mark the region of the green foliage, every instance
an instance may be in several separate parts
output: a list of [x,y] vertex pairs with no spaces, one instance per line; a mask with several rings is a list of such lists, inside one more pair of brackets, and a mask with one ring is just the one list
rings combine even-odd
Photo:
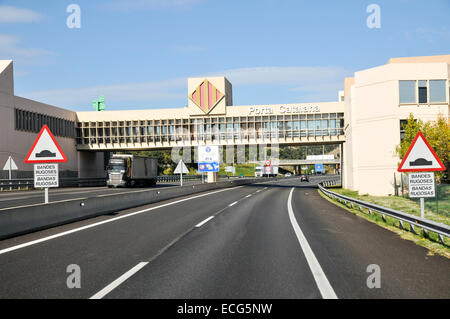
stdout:
[[435,175],[439,181],[449,181],[450,147],[450,128],[449,121],[440,114],[436,121],[423,122],[422,120],[415,120],[413,115],[411,112],[407,123],[404,127],[405,137],[396,148],[396,153],[402,160],[415,137],[419,131],[421,131],[439,158],[443,163],[447,169],[447,171],[441,172],[435,172]]
[[169,175],[166,173],[175,170],[176,164],[172,162],[171,155],[171,151],[169,150],[154,150],[150,151],[135,151],[131,152],[133,155],[151,157],[157,157],[158,159],[158,170],[159,174]]

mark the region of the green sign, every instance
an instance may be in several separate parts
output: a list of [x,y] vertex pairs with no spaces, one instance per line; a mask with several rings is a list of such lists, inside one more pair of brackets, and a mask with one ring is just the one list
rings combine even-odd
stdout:
[[96,111],[104,111],[105,109],[105,102],[104,96],[100,96],[97,102],[95,99],[93,102],[93,106]]

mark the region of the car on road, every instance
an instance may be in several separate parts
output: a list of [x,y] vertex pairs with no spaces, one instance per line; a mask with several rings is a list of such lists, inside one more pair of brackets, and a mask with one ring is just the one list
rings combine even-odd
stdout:
[[304,182],[309,182],[309,179],[308,175],[301,175],[300,179],[302,183],[303,182],[306,181]]
[[285,177],[291,177],[292,176],[291,173],[287,173],[286,172]]

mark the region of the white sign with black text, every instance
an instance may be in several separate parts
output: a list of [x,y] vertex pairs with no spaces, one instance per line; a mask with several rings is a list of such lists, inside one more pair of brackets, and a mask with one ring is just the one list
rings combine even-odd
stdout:
[[59,187],[59,179],[58,175],[59,171],[58,164],[54,163],[49,163],[45,164],[34,164],[34,188],[40,188]]
[[408,180],[409,178],[409,198],[418,198],[435,197],[435,187],[434,172],[421,172],[419,173],[409,173]]

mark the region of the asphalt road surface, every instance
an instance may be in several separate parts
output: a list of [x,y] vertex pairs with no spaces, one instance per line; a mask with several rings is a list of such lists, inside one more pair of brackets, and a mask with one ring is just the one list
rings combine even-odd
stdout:
[[[429,256],[427,250],[337,206],[320,197],[314,185],[319,179],[313,178],[310,183],[301,183],[297,178],[212,191],[157,203],[67,225],[6,240],[0,242],[0,298],[450,298],[450,260],[440,256]],[[74,277],[70,265],[79,266],[81,288],[68,288]],[[368,288],[368,278],[371,283],[380,283],[380,288]],[[374,273],[381,275],[374,282]]]

